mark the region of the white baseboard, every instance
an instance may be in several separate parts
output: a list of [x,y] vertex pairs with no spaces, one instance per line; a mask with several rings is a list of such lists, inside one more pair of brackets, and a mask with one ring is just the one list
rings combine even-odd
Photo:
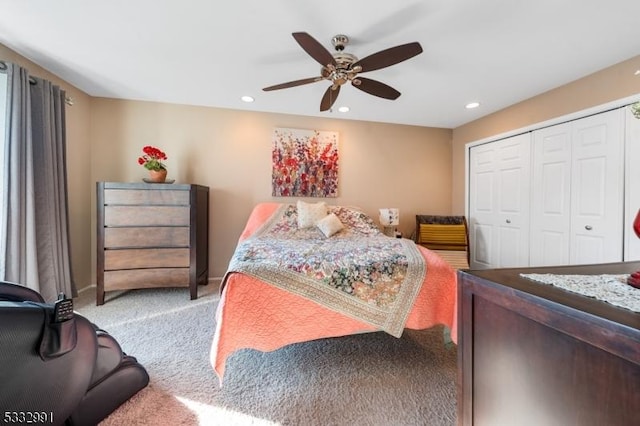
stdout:
[[87,286],[79,289],[77,290],[78,294],[79,294],[85,291],[96,287],[96,284],[91,284]]

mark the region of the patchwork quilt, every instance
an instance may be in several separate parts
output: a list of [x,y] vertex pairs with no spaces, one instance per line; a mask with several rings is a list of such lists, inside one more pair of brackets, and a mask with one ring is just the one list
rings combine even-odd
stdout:
[[343,314],[359,319],[377,327],[396,337],[400,337],[408,314],[415,300],[426,273],[426,263],[413,242],[405,239],[389,238],[381,233],[369,216],[357,210],[345,207],[329,207],[329,213],[334,213],[344,225],[344,229],[327,239],[316,227],[298,229],[296,205],[282,205],[273,214],[251,237],[239,243],[228,269],[228,273],[243,273],[321,304]]

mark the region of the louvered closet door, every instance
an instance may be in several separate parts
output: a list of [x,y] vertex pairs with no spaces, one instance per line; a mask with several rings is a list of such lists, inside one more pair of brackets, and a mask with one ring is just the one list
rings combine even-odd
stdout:
[[471,254],[471,268],[489,268],[527,266],[529,259],[529,193],[530,171],[530,134],[528,133],[471,148],[470,154],[470,207],[469,211]]
[[571,264],[584,264],[622,261],[623,237],[623,208],[624,198],[623,190],[624,174],[622,120],[622,112],[620,109],[574,121],[572,134],[573,142],[572,167],[571,239],[570,258]]

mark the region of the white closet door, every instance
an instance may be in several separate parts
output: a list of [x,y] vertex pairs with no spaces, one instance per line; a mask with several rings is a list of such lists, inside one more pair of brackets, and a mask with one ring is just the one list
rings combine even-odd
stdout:
[[533,132],[534,144],[533,151],[531,217],[531,235],[530,262],[531,266],[563,265],[569,263],[570,241],[571,177],[571,123],[565,123]]
[[529,265],[529,230],[530,208],[530,169],[531,155],[530,150],[531,134],[527,133],[502,140],[498,143],[496,168],[497,172],[497,221],[496,226],[498,239],[497,250],[497,267],[523,267]]
[[623,156],[622,111],[619,109],[574,121],[572,135],[573,142],[571,182],[572,201],[571,206],[571,237],[570,264],[576,264],[615,262],[622,261],[623,239],[624,167]]
[[497,204],[495,200],[495,182],[494,159],[496,155],[497,143],[489,143],[471,148],[470,152],[469,189],[469,223],[470,255],[471,253],[470,267],[474,269],[491,268],[495,261],[492,251],[494,236],[495,209]]
[[533,154],[533,180],[531,227],[531,266],[539,266],[617,262],[622,261],[623,185],[623,153],[622,116],[619,109],[532,132],[534,143]]
[[472,148],[470,152],[470,200],[469,219],[472,268],[489,268],[527,266],[529,255],[529,212],[530,134],[528,133]]

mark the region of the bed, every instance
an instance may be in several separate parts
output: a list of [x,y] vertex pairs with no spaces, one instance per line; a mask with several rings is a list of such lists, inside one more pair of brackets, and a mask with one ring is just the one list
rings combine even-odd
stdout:
[[261,203],[254,208],[240,237],[238,245],[221,284],[220,299],[216,313],[216,325],[211,352],[211,363],[221,383],[224,376],[226,359],[235,351],[248,348],[265,352],[276,350],[290,344],[326,338],[381,331],[400,337],[404,328],[423,329],[442,324],[450,329],[452,341],[457,342],[456,306],[457,300],[456,272],[441,257],[407,239],[385,237],[371,219],[359,209],[298,201],[295,205],[279,203]]

